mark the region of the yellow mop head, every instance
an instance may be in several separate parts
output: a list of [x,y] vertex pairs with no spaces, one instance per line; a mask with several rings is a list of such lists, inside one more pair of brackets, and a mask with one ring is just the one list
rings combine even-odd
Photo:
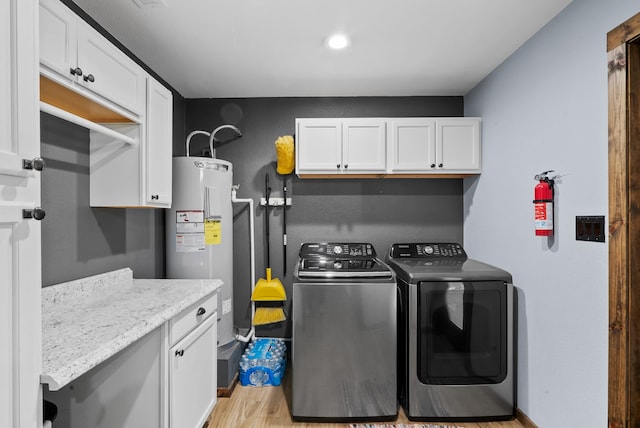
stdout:
[[290,135],[286,135],[278,138],[275,142],[277,161],[277,173],[283,175],[289,174],[293,172],[295,164],[294,151],[294,138]]

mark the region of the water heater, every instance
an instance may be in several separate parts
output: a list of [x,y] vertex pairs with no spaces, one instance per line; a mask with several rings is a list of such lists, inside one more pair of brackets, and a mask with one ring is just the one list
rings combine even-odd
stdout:
[[222,279],[223,285],[218,294],[218,346],[226,345],[234,340],[233,303],[233,224],[231,194],[232,188],[232,163],[220,159],[201,157],[175,157],[173,161],[173,199],[171,209],[167,210],[166,220],[167,277],[175,279]]

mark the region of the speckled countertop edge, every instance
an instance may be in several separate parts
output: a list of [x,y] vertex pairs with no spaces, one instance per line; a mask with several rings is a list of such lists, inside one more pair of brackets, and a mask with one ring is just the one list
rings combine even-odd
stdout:
[[216,291],[222,284],[221,280],[157,279],[133,279],[131,270],[128,268],[43,288],[42,292],[43,350],[43,370],[40,382],[48,385],[50,390],[57,390],[84,374],[203,298]]

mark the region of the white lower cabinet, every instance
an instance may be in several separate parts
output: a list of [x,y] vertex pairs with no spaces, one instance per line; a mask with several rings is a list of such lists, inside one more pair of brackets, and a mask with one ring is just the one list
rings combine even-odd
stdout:
[[44,398],[55,403],[59,411],[54,426],[70,428],[138,428],[142,427],[173,428],[201,428],[216,404],[217,394],[217,293],[212,293],[104,362],[57,391],[44,390]]
[[163,407],[162,388],[164,376],[161,349],[167,327],[161,326],[66,386],[55,392],[44,391],[44,398],[55,403],[58,408],[58,416],[54,423],[54,427],[79,428],[114,428],[163,427]]
[[207,419],[217,400],[217,360],[216,356],[217,342],[217,315],[215,313],[183,339],[170,348],[168,357],[169,365],[169,419],[171,428],[201,428]]

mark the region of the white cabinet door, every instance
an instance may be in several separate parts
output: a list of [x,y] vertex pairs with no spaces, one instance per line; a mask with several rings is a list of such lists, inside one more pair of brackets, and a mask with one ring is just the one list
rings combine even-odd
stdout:
[[77,61],[77,16],[70,10],[57,0],[40,0],[40,63],[45,67],[55,72],[65,79],[76,80],[77,73],[82,71],[75,71],[78,66]]
[[171,92],[153,78],[149,77],[147,91],[147,122],[145,168],[146,183],[145,200],[147,205],[170,208],[172,199],[172,131],[173,111],[172,96]]
[[390,150],[391,154],[390,159],[392,172],[421,172],[435,170],[436,166],[435,123],[435,119],[427,118],[398,118],[390,120]]
[[161,390],[165,380],[165,368],[163,361],[166,350],[162,352],[163,341],[166,336],[166,327],[160,326],[128,346],[105,361],[57,391],[44,391],[44,398],[53,402],[58,406],[59,416],[53,424],[54,427],[77,428],[139,428],[144,427],[165,428],[164,417],[164,399]]
[[342,146],[343,172],[348,173],[384,172],[386,168],[386,121],[379,119],[343,119],[342,130],[343,137]]
[[0,427],[35,427],[41,424],[41,397],[39,379],[41,371],[41,307],[40,298],[41,282],[40,221],[23,218],[23,209],[31,210],[40,204],[40,173],[22,169],[22,159],[32,159],[39,156],[38,68],[37,48],[38,44],[38,0],[9,0],[0,2],[0,61],[3,65],[0,69],[0,175],[0,342],[4,346],[0,356]]
[[111,137],[95,132],[91,132],[90,147],[90,205],[94,207],[152,207],[167,208],[171,207],[172,190],[172,94],[159,83],[149,76],[150,82],[149,106],[143,124],[108,124],[109,128],[136,139],[138,143],[132,146],[120,142]]
[[450,119],[436,119],[436,125],[437,157],[436,161],[437,167],[441,172],[480,172],[481,168],[480,129],[480,118],[452,118]]
[[340,119],[300,119],[296,120],[296,171],[298,174],[303,173],[335,173],[341,170],[342,166],[342,128]]
[[170,428],[201,428],[215,405],[217,398],[217,314],[213,313],[210,317],[169,350],[169,410]]
[[146,73],[130,58],[84,22],[79,22],[77,34],[78,63],[83,71],[83,76],[78,80],[83,86],[126,109],[138,115],[144,115],[146,84]]
[[[40,61],[43,75],[101,104],[112,103],[137,117],[144,116],[146,87],[145,73],[143,69],[104,37],[81,19],[70,9],[58,0],[40,0]],[[84,88],[92,92],[87,93]]]

